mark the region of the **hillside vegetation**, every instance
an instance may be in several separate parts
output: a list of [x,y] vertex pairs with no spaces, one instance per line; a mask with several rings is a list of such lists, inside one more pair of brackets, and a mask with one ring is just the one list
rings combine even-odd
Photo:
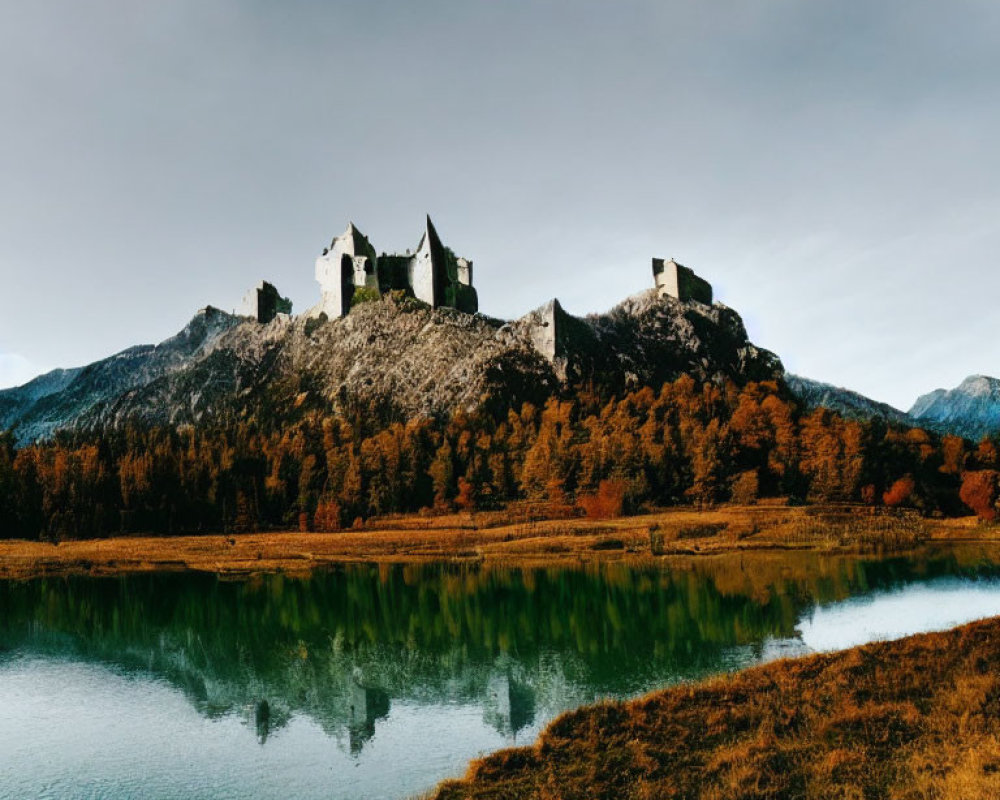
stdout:
[[[544,504],[549,517],[607,517],[664,507],[782,498],[790,502],[849,502],[958,515],[970,507],[986,520],[995,519],[1000,488],[1000,460],[996,443],[987,438],[978,444],[878,418],[850,419],[797,399],[777,357],[750,344],[739,316],[728,307],[660,298],[651,291],[628,299],[605,314],[581,318],[536,312],[510,323],[425,305],[396,293],[360,305],[336,321],[278,318],[265,325],[206,308],[177,336],[157,346],[137,347],[79,370],[51,374],[0,395],[0,417],[13,431],[0,437],[0,527],[9,538],[72,539],[127,533],[253,532],[270,530],[333,531],[393,513],[495,510],[520,500]],[[545,324],[557,326],[550,359],[535,349],[533,335]]]
[[948,631],[763,666],[694,686],[682,686],[632,701],[583,708],[556,719],[533,746],[503,751],[473,763],[464,780],[445,783],[433,796],[434,800],[573,800],[620,799],[733,800],[751,798],[827,800],[967,800],[1000,796],[1000,679],[994,666],[1000,662],[1000,620],[994,619]]
[[584,391],[537,406],[529,403],[501,412],[455,413],[446,418],[417,417],[402,421],[381,420],[373,409],[357,408],[351,416],[309,414],[291,424],[263,415],[221,426],[114,429],[72,436],[17,449],[11,436],[0,437],[0,527],[8,536],[61,539],[103,536],[112,533],[249,532],[268,529],[334,531],[373,517],[424,510],[492,510],[523,499],[542,505],[546,516],[612,517],[652,507],[731,501],[744,504],[771,497],[810,502],[856,502],[872,506],[911,507],[924,512],[965,513],[963,500],[988,520],[996,516],[1000,455],[990,439],[974,447],[960,438],[845,419],[823,409],[804,413],[777,382],[699,384],[686,375],[655,390],[644,388],[607,401]]

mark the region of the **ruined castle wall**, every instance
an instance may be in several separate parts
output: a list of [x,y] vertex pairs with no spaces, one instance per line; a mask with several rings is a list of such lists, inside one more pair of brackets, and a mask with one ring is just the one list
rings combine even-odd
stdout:
[[287,298],[281,297],[275,286],[265,281],[261,281],[244,295],[243,302],[243,313],[247,316],[253,317],[257,322],[264,323],[270,322],[279,314],[291,314],[292,308],[292,302]]
[[713,295],[711,284],[696,275],[692,270],[671,260],[666,262],[661,259],[653,258],[653,270],[656,289],[659,296],[670,296],[685,302],[693,300],[708,305],[712,305]]
[[465,313],[474,314],[478,312],[478,295],[476,289],[471,286],[460,283],[454,283],[446,289],[445,296],[445,304]]
[[426,231],[414,255],[385,255],[378,259],[369,241],[350,222],[347,232],[335,239],[328,250],[316,260],[315,275],[321,287],[321,302],[308,313],[313,316],[341,317],[349,313],[353,298],[357,296],[356,289],[364,289],[367,297],[372,292],[383,294],[395,290],[409,291],[418,299],[434,307],[449,306],[470,314],[478,312],[478,295],[472,284],[472,261],[457,257],[443,246],[428,217]]
[[678,272],[675,265],[671,262],[666,264],[660,259],[653,259],[653,267],[655,284],[657,292],[659,296],[670,296],[676,298],[681,299],[680,287],[678,279]]
[[430,247],[425,238],[423,246],[411,257],[408,267],[408,272],[410,285],[416,298],[432,306],[436,305],[435,288],[435,271]]
[[365,237],[350,223],[346,232],[334,239],[329,248],[315,261],[315,276],[321,287],[321,303],[310,312],[316,316],[323,312],[330,318],[343,316],[349,312],[355,286],[378,290],[379,284],[375,251]]
[[406,291],[410,289],[409,270],[410,256],[402,255],[390,255],[382,254],[378,260],[378,274],[379,286],[383,292],[394,290]]
[[711,285],[706,281],[698,276],[691,270],[684,267],[678,267],[678,280],[681,299],[698,301],[707,305],[712,305],[713,299],[713,293]]
[[315,266],[315,276],[321,287],[321,300],[316,313],[324,313],[331,318],[343,316],[349,311],[354,284],[354,273],[353,258],[343,252],[342,248],[335,248],[317,258]]
[[355,256],[353,260],[354,286],[371,289],[379,292],[380,286],[379,279],[376,267],[367,256]]

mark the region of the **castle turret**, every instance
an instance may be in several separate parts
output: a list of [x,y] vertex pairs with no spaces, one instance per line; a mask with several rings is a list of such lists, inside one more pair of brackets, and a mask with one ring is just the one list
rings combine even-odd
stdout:
[[416,298],[434,307],[444,305],[444,287],[447,282],[446,259],[444,248],[428,214],[426,218],[425,230],[409,263],[408,269],[410,285]]
[[343,316],[350,310],[355,288],[369,288],[379,292],[378,265],[375,250],[367,238],[354,226],[353,222],[349,222],[347,230],[341,235],[335,238],[316,261],[315,276],[321,287],[321,302],[314,310],[315,316],[323,312],[329,317]]
[[472,260],[457,257],[449,248],[443,245],[428,214],[426,218],[425,231],[408,266],[409,282],[415,297],[435,307],[444,306],[452,307],[467,313],[476,313],[478,309],[478,295],[472,284]]

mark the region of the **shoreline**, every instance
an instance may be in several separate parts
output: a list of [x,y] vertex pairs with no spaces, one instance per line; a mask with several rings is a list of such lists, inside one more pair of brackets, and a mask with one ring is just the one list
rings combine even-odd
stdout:
[[992,617],[948,630],[773,662],[700,682],[656,691],[634,700],[599,703],[568,712],[552,721],[532,745],[502,750],[472,762],[463,778],[446,781],[425,797],[435,800],[471,800],[502,797],[543,798],[556,785],[561,798],[612,797],[744,798],[749,797],[863,797],[962,798],[1000,796],[1000,715],[996,714],[1000,680],[992,667],[1000,660],[1000,617]]
[[[533,744],[495,752],[470,762],[464,777],[444,781],[423,800],[483,800],[500,797],[545,798],[556,785],[562,798],[623,797],[743,798],[748,797],[951,797],[1000,796],[999,717],[1000,678],[990,666],[1000,662],[1000,616],[942,631],[777,661],[624,700],[580,707],[549,722]],[[499,568],[616,566],[627,579],[634,568],[656,565],[711,574],[721,591],[763,592],[779,578],[829,576],[830,562],[815,555],[870,559],[943,556],[973,563],[1000,563],[1000,528],[980,525],[974,518],[926,520],[906,515],[878,515],[860,507],[763,507],[672,510],[618,519],[528,519],[510,524],[499,515],[410,516],[374,521],[369,529],[330,533],[277,533],[164,537],[122,537],[53,543],[0,540],[0,580],[17,581],[75,576],[108,577],[160,573],[203,573],[239,581],[248,576],[277,573],[299,578],[341,564],[456,563]],[[898,793],[916,785],[922,793]]]
[[655,563],[658,559],[758,552],[810,552],[873,555],[901,555],[934,543],[1000,544],[1000,528],[980,526],[974,518],[935,520],[879,516],[857,506],[820,510],[813,507],[726,507],[705,511],[682,509],[611,519],[532,519],[512,523],[498,516],[459,514],[431,518],[415,516],[376,521],[367,529],[328,533],[287,532],[172,536],[127,536],[53,543],[0,539],[0,581],[71,575],[109,576],[155,572],[207,572],[236,577],[278,572],[299,575],[339,564],[445,562],[517,566],[565,566],[599,562]]

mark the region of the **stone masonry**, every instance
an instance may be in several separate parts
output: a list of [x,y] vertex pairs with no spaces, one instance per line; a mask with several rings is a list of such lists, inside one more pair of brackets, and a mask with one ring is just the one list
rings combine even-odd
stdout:
[[260,281],[256,286],[248,291],[244,296],[242,306],[243,314],[254,318],[257,322],[268,323],[280,314],[291,315],[292,309],[292,302],[287,298],[281,297],[275,286],[266,281]]
[[434,307],[451,307],[467,313],[476,313],[478,309],[478,296],[472,285],[473,266],[470,260],[458,257],[442,243],[428,215],[423,234],[413,255],[383,254],[378,257],[368,239],[350,222],[344,234],[335,238],[316,261],[315,274],[321,288],[321,302],[308,313],[315,318],[324,313],[329,318],[343,317],[349,312],[352,304],[365,295],[358,290],[376,296],[393,291],[403,291]]
[[652,267],[656,289],[660,297],[671,296],[683,302],[696,301],[711,306],[713,301],[713,294],[711,284],[696,275],[693,271],[671,259],[667,261],[657,258],[652,258]]

